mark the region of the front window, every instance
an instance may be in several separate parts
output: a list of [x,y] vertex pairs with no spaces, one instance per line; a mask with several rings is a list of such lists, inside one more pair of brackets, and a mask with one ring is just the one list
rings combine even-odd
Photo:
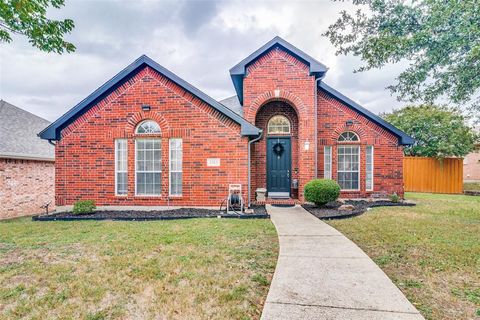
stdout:
[[149,120],[147,120],[142,122],[137,126],[136,133],[139,134],[156,134],[161,132],[160,129],[159,125],[155,121]]
[[136,139],[136,195],[161,195],[161,139]]
[[268,134],[289,134],[290,132],[290,121],[284,116],[278,115],[271,118],[268,123]]
[[324,146],[324,178],[327,179],[332,179],[332,147],[330,146]]
[[128,183],[127,174],[127,139],[116,139],[115,142],[115,187],[116,195],[127,195],[127,187]]
[[170,196],[182,196],[182,139],[178,138],[171,138],[170,141],[170,168],[169,172],[170,176]]
[[339,136],[338,141],[341,142],[355,142],[359,141],[359,139],[358,135],[353,132],[347,131],[348,132],[344,132]]
[[360,168],[359,164],[360,156],[360,146],[344,145],[339,145],[337,149],[338,161],[338,167],[337,172],[338,176],[337,180],[342,190],[359,190],[359,172]]

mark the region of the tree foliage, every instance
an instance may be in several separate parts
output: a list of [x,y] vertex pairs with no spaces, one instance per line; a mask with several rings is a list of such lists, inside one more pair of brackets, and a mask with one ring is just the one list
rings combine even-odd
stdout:
[[432,157],[440,158],[449,157],[462,157],[474,150],[474,144],[479,138],[472,128],[466,124],[465,118],[458,109],[452,109],[444,106],[426,105],[408,106],[402,109],[395,110],[391,113],[382,115],[385,119],[414,138],[416,141],[414,145],[405,147],[404,151],[406,155]]
[[47,9],[51,6],[58,9],[64,5],[64,0],[0,0],[0,42],[12,42],[12,34],[18,34],[26,36],[32,45],[43,51],[60,53],[67,52],[72,52],[76,49],[73,44],[66,41],[63,38],[66,34],[71,32],[74,27],[74,23],[71,19],[57,20],[52,20],[46,17]]
[[337,49],[337,54],[352,54],[360,57],[365,64],[355,71],[363,71],[375,68],[381,68],[387,64],[408,61],[410,65],[398,76],[396,84],[388,86],[392,93],[397,94],[398,99],[409,101],[422,101],[426,103],[432,103],[438,99],[460,105],[469,105],[472,111],[480,111],[480,4],[478,0],[414,0],[410,1],[392,0],[352,0],[357,9],[353,15],[343,10],[337,21],[331,25],[325,34]]

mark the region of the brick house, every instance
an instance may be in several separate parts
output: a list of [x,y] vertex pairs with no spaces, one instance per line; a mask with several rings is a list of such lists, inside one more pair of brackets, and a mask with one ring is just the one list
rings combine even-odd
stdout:
[[46,120],[10,104],[0,99],[0,219],[12,218],[27,215],[37,214],[45,211],[40,207],[51,201],[51,209],[54,205],[54,177],[55,173],[54,162],[54,147],[46,141],[40,139],[36,134],[51,123]]
[[402,167],[403,146],[413,143],[412,138],[324,83],[327,70],[325,66],[279,37],[276,37],[229,70],[237,95],[219,102],[208,96],[146,56],[142,56],[41,132],[41,138],[56,142],[56,205],[70,205],[80,199],[93,199],[100,205],[189,205],[218,206],[226,196],[229,183],[242,184],[246,201],[254,201],[256,189],[266,188],[270,198],[297,198],[300,203],[304,201],[304,184],[315,177],[336,179],[342,187],[342,197],[367,197],[375,193],[395,193],[403,195]]

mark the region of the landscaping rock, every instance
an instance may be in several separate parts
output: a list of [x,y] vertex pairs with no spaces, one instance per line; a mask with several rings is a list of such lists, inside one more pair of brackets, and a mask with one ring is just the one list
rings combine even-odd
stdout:
[[356,208],[352,205],[346,204],[342,205],[337,209],[340,211],[352,211]]

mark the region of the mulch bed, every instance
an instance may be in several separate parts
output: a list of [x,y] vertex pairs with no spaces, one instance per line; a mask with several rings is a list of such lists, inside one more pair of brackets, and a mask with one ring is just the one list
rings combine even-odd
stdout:
[[231,218],[250,219],[254,218],[259,219],[270,218],[266,211],[265,206],[253,206],[254,212],[253,214],[227,214],[223,211],[211,209],[195,208],[183,208],[166,210],[146,211],[128,210],[120,211],[112,210],[110,211],[106,210],[96,211],[90,214],[75,215],[70,212],[63,212],[45,215],[31,217],[33,221],[63,221],[86,220],[110,220],[133,221],[167,220],[198,218]]
[[[376,201],[372,202],[361,200],[348,200],[343,203],[338,201],[329,203],[323,206],[319,207],[312,204],[305,204],[301,206],[316,217],[320,219],[341,219],[348,218],[360,215],[367,211],[368,209],[373,207],[392,206],[414,206],[415,204],[411,202],[402,202],[380,201]],[[347,205],[353,205],[354,209],[350,211],[338,210],[339,207],[344,204]]]
[[480,191],[466,190],[464,192],[465,195],[476,196],[480,196]]

